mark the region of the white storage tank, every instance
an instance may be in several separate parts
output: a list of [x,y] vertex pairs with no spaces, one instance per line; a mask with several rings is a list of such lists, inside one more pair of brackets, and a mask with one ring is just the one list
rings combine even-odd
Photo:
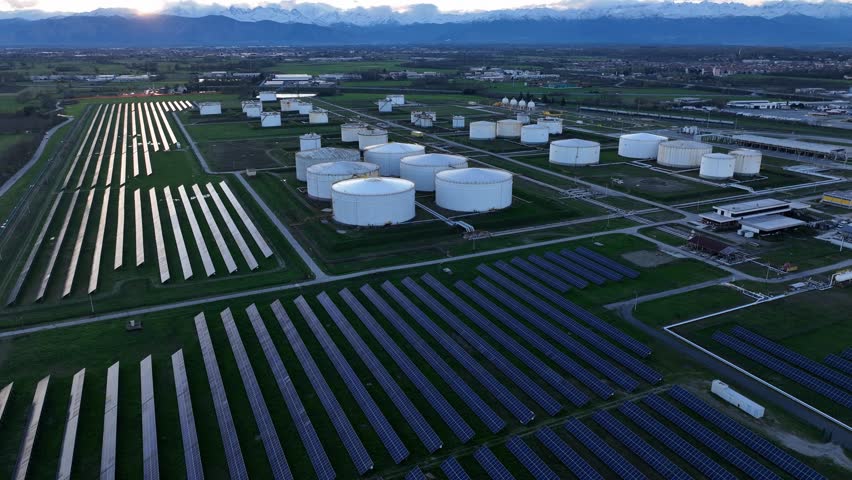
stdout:
[[658,145],[657,160],[658,164],[665,166],[677,168],[694,168],[700,166],[702,157],[706,154],[712,152],[712,146],[703,143],[687,140],[674,140],[672,141],[663,141]]
[[519,138],[521,135],[521,131],[522,125],[519,121],[511,119],[505,119],[503,120],[499,120],[496,124],[496,136],[503,138]]
[[517,105],[519,109],[525,110],[527,106],[527,102],[525,100],[521,99],[518,103],[518,105]]
[[465,117],[460,115],[454,115],[452,118],[452,127],[455,128],[461,129],[465,127]]
[[307,182],[307,192],[309,197],[321,200],[331,200],[331,188],[333,184],[340,181],[354,178],[373,177],[378,176],[379,167],[373,163],[361,162],[341,161],[337,162],[321,163],[308,167],[306,172]]
[[711,384],[711,392],[755,418],[762,418],[765,413],[765,408],[732,389],[726,384],[719,380],[713,380]]
[[299,137],[300,141],[300,151],[304,151],[317,149],[321,148],[321,135],[314,133],[307,133]]
[[246,114],[247,118],[260,118],[262,111],[262,102],[243,102],[243,112]]
[[386,96],[388,97],[386,98],[391,101],[394,105],[404,105],[405,103],[405,96],[402,94],[394,94]]
[[414,124],[419,116],[425,112],[419,111],[414,111],[414,110],[410,112],[410,123]]
[[527,144],[547,144],[549,137],[549,130],[546,126],[540,125],[524,125],[521,129],[520,142]]
[[313,110],[313,104],[305,102],[299,102],[297,106],[298,110],[299,115],[309,115]]
[[356,162],[360,161],[360,151],[352,149],[345,149],[330,147],[325,148],[296,152],[295,156],[296,170],[296,176],[298,181],[306,181],[306,172],[308,167],[321,163],[348,161]]
[[518,112],[515,119],[525,125],[530,123],[530,117],[528,113]]
[[376,145],[380,145],[388,143],[388,133],[386,130],[368,127],[360,130],[357,132],[358,137],[359,149],[363,150],[370,146]]
[[433,111],[427,111],[422,113],[426,115],[430,118],[431,118],[433,122],[436,121],[437,121],[437,113]]
[[761,168],[762,158],[762,154],[760,151],[751,149],[736,149],[729,152],[729,155],[733,156],[735,160],[734,173],[740,176],[751,176],[758,175]]
[[381,113],[389,113],[393,111],[394,104],[392,100],[388,99],[382,99],[378,101],[378,111]]
[[702,156],[700,164],[699,177],[712,180],[720,180],[733,178],[734,173],[735,159],[732,155],[721,153],[708,153]]
[[281,99],[279,103],[280,103],[280,110],[283,112],[296,112],[299,110],[299,106],[300,102],[296,99]]
[[501,104],[504,106],[509,106],[510,101],[509,101],[508,97],[503,97],[502,101],[501,99]]
[[433,121],[432,117],[425,113],[418,116],[415,122],[415,126],[423,128],[431,128],[433,125]]
[[643,133],[622,134],[619,140],[618,155],[628,158],[637,159],[656,159],[658,154],[659,144],[667,140],[666,137],[643,132]]
[[341,125],[341,142],[358,142],[358,132],[363,129],[367,127],[367,125],[363,123],[345,123]]
[[441,171],[451,169],[466,168],[468,164],[467,158],[462,156],[438,153],[427,154],[410,156],[402,158],[400,162],[400,177],[412,181],[415,185],[416,191],[435,191],[435,175]]
[[414,155],[421,155],[425,154],[425,147],[416,144],[392,142],[367,147],[364,151],[364,161],[376,164],[380,166],[380,174],[383,176],[400,176],[400,162],[403,158]]
[[512,173],[502,170],[481,168],[447,169],[436,174],[435,181],[436,202],[438,206],[450,210],[464,212],[481,212],[510,207],[512,200]]
[[513,108],[517,108],[518,104],[518,101],[514,98],[512,98],[509,102],[509,107],[515,109]]
[[550,117],[546,117],[537,119],[537,125],[543,125],[548,127],[551,135],[561,135],[563,131],[563,122],[561,118]]
[[198,105],[200,115],[204,116],[209,115],[217,115],[221,114],[221,102],[200,102],[196,105]]
[[527,110],[530,111],[534,111],[536,107],[536,105],[534,101],[531,101],[527,103]]
[[478,121],[469,123],[469,138],[472,140],[494,140],[496,137],[496,125],[494,122],[486,121]]
[[550,142],[549,162],[554,164],[561,165],[579,166],[590,165],[599,163],[600,157],[600,143],[581,139],[567,139]]
[[332,209],[335,221],[345,224],[360,226],[381,226],[401,223],[412,219],[415,215],[415,189],[413,183],[405,179],[382,177],[372,177],[339,181],[331,186]]
[[277,97],[276,92],[272,91],[262,91],[260,92],[259,93],[259,100],[262,102],[273,102],[277,100]]
[[280,112],[261,112],[260,118],[261,120],[261,127],[281,127],[281,117]]
[[308,114],[309,116],[309,124],[327,124],[329,120],[327,111],[322,109],[317,109],[312,111]]

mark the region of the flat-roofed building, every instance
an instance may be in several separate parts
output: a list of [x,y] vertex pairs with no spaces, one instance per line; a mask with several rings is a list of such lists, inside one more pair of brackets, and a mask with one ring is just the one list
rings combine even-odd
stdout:
[[822,197],[822,203],[848,208],[852,208],[852,190],[848,190],[844,191],[837,191],[825,192]]

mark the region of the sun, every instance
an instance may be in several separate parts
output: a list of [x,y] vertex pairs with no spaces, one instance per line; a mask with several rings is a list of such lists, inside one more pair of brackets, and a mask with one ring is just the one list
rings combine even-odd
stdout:
[[156,0],[143,0],[135,9],[138,14],[143,15],[158,13],[162,10],[163,6],[163,2]]

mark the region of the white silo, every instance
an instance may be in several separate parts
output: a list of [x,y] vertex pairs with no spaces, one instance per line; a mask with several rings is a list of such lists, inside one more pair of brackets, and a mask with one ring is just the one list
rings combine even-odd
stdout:
[[260,92],[259,93],[259,100],[262,102],[273,102],[277,100],[277,97],[276,92],[272,91],[262,91]]
[[454,115],[452,118],[452,127],[455,128],[464,128],[465,126],[465,117],[460,115]]
[[513,108],[517,108],[518,104],[518,101],[514,98],[512,98],[509,102],[509,107],[515,109]]
[[381,113],[389,113],[393,111],[393,107],[394,105],[393,101],[388,98],[386,99],[382,99],[378,101],[378,111]]
[[530,123],[530,117],[528,113],[522,112],[520,112],[516,114],[516,120],[520,122],[525,125]]
[[671,141],[663,141],[658,146],[657,161],[659,165],[677,168],[695,168],[700,166],[702,157],[707,154],[712,152],[712,146],[698,142],[686,140],[675,140]]
[[563,122],[561,118],[551,117],[547,117],[543,118],[539,118],[536,123],[539,125],[547,126],[549,130],[551,135],[561,135],[563,131]]
[[401,223],[412,219],[415,215],[415,189],[413,183],[405,179],[382,177],[372,177],[339,181],[331,186],[332,209],[335,221],[345,224],[360,226],[381,226]]
[[312,103],[304,102],[299,102],[297,107],[298,109],[298,113],[301,115],[309,115],[313,110],[313,105]]
[[521,99],[518,103],[517,107],[522,110],[526,110],[527,104],[527,102],[523,99]]
[[512,173],[502,170],[481,168],[447,169],[436,174],[435,179],[436,205],[449,210],[464,212],[482,212],[509,207],[512,202]]
[[435,176],[438,172],[450,169],[466,168],[468,164],[467,158],[462,156],[437,153],[409,156],[401,159],[400,164],[400,177],[412,181],[415,185],[416,191],[435,191]]
[[261,112],[260,117],[261,123],[261,127],[281,127],[281,117],[280,112]]
[[378,176],[379,167],[373,163],[361,162],[342,161],[336,162],[321,163],[308,167],[306,172],[307,184],[307,192],[309,197],[321,200],[331,200],[331,188],[334,183],[353,178],[374,177]]
[[388,143],[388,132],[382,129],[366,127],[357,132],[358,137],[359,149],[362,150],[374,145],[380,145]]
[[759,174],[761,168],[762,158],[762,154],[760,151],[751,149],[737,149],[729,152],[729,155],[733,156],[735,160],[734,173],[740,176],[753,176]]
[[549,162],[554,164],[576,166],[590,165],[599,163],[600,157],[600,144],[596,142],[579,139],[554,140],[550,145]]
[[657,159],[659,143],[669,140],[666,137],[642,132],[642,133],[622,134],[619,140],[618,155],[628,158],[639,159]]
[[418,116],[415,122],[415,126],[423,128],[431,128],[433,125],[433,121],[432,117],[425,113]]
[[472,140],[494,140],[496,137],[496,125],[494,122],[486,121],[478,121],[469,123],[469,138]]
[[520,142],[527,144],[547,144],[549,137],[549,127],[542,125],[524,125],[521,129]]
[[508,98],[509,97],[503,97],[501,101],[501,104],[504,106],[509,106],[510,102]]
[[308,114],[309,116],[309,124],[326,124],[329,122],[328,113],[325,109],[317,109],[312,111]]
[[706,153],[701,159],[700,164],[699,177],[712,180],[722,180],[732,178],[734,174],[735,162],[735,157],[731,155],[722,153]]
[[330,147],[325,148],[296,152],[295,156],[296,170],[296,176],[298,181],[306,181],[306,172],[308,167],[321,163],[348,161],[356,162],[360,161],[360,151],[352,149],[345,149]]
[[364,151],[364,161],[376,164],[380,166],[380,174],[384,176],[400,176],[400,162],[403,158],[414,155],[420,155],[425,154],[425,147],[416,144],[394,142],[366,147]]
[[536,105],[534,101],[531,101],[527,103],[527,110],[530,111],[534,111],[536,107]]
[[496,133],[497,137],[506,138],[520,138],[522,125],[519,121],[512,119],[497,120],[496,127]]
[[367,125],[363,123],[345,123],[341,125],[341,142],[358,142],[358,132],[363,129],[367,127]]
[[314,133],[307,133],[299,137],[300,141],[300,151],[304,151],[317,149],[321,148],[321,135]]
[[405,96],[402,94],[391,94],[393,95],[388,95],[387,98],[388,99],[392,101],[394,105],[404,105],[405,103]]

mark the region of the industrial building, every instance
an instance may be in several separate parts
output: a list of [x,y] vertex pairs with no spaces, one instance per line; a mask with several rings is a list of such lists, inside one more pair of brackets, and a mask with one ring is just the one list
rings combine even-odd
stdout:
[[701,214],[702,221],[713,228],[719,230],[740,228],[740,233],[749,236],[775,233],[804,225],[806,222],[784,215],[795,210],[804,208],[804,205],[775,199],[763,199],[759,200],[718,206],[713,206],[714,212]]
[[513,177],[510,172],[502,170],[483,168],[464,168],[458,169],[445,170],[436,174],[435,179],[436,204],[445,209],[462,212],[485,212],[509,207],[512,202],[512,185]]
[[844,191],[833,191],[824,193],[821,201],[824,203],[845,208],[852,208],[852,190],[848,190]]
[[307,193],[309,197],[320,200],[331,200],[331,189],[332,185],[340,181],[355,178],[375,177],[379,175],[379,169],[378,165],[366,162],[341,161],[337,162],[331,162],[312,165],[306,169]]
[[742,135],[722,136],[713,136],[713,138],[749,148],[780,152],[800,156],[806,156],[831,160],[842,161],[846,161],[848,156],[846,147],[837,145],[824,144],[747,134]]
[[415,185],[416,191],[435,191],[435,177],[438,172],[451,169],[466,168],[468,165],[468,159],[464,156],[436,153],[408,156],[401,159],[399,167],[400,177],[412,181]]
[[335,221],[344,224],[358,226],[383,226],[401,223],[412,219],[415,215],[415,188],[413,183],[405,179],[382,177],[370,177],[345,180],[334,183],[331,188],[332,210]]

